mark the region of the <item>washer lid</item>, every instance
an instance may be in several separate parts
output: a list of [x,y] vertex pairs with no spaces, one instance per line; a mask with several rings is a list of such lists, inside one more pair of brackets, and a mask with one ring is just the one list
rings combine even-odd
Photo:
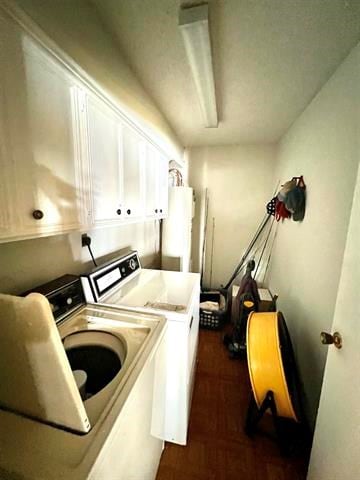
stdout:
[[90,429],[90,423],[73,376],[48,300],[40,293],[31,293],[26,298],[0,294],[0,368],[1,372],[0,393],[0,407],[52,424],[86,434]]

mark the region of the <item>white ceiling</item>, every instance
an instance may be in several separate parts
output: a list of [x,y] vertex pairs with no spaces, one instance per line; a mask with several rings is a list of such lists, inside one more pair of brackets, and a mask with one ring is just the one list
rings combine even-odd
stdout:
[[262,142],[275,142],[282,136],[319,90],[339,64],[360,39],[360,0],[209,0],[217,100],[220,123],[218,129],[207,129],[202,126],[202,119],[181,36],[177,24],[180,5],[198,4],[203,2],[171,0],[92,0],[103,20],[107,29],[111,31],[124,55],[134,72],[167,119],[184,146],[214,145]]

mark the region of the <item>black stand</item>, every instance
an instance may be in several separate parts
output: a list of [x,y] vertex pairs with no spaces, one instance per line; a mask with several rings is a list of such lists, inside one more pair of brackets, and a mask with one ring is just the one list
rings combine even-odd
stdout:
[[273,391],[268,391],[259,409],[252,393],[247,413],[245,428],[245,433],[251,437],[255,433],[257,425],[267,410],[270,409],[272,416],[274,427],[279,445],[281,453],[285,455],[289,454],[286,438],[284,438],[284,433],[281,424],[281,419],[278,415],[275,401]]

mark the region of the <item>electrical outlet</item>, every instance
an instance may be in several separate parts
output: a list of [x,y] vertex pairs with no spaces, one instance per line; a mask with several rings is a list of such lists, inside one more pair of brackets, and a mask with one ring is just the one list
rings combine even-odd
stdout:
[[82,234],[81,239],[82,243],[82,247],[86,247],[90,246],[91,242],[91,237],[88,236],[87,233],[83,233],[85,234]]

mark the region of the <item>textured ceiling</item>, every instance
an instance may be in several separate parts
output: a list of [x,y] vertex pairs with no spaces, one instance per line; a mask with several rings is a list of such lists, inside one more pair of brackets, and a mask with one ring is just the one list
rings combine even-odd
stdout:
[[180,5],[198,4],[203,2],[172,0],[91,0],[96,7],[106,27],[113,35],[132,69],[165,116],[184,146],[212,145],[263,142],[276,142],[303,110],[341,62],[360,39],[360,0],[210,0],[210,18],[217,100],[220,123],[218,129],[205,129],[202,124],[202,119],[181,36],[177,24]]

